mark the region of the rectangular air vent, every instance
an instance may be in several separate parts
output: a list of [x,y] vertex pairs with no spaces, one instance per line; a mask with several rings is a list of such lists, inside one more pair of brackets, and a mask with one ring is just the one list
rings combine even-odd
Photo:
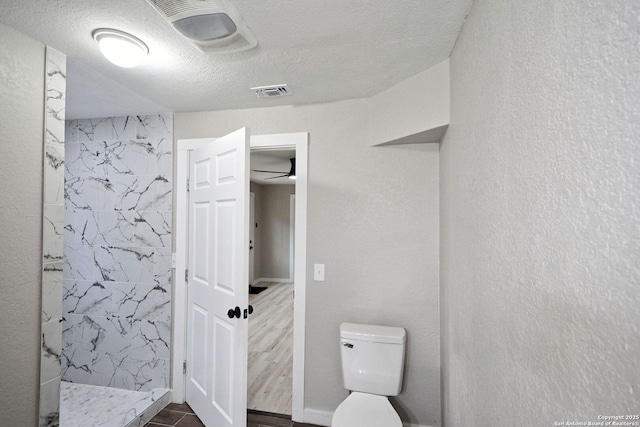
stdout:
[[250,89],[255,91],[259,98],[268,98],[272,97],[281,96],[291,95],[291,94],[286,84],[281,85],[274,85],[270,86],[254,87]]
[[214,1],[208,0],[204,1],[184,0],[146,0],[153,4],[168,17],[170,17],[184,13],[192,12],[207,8],[214,9],[218,9],[221,7]]

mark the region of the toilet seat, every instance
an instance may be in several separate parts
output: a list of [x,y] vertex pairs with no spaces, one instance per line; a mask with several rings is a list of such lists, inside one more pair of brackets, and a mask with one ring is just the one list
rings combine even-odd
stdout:
[[377,395],[357,392],[352,392],[338,407],[334,413],[331,425],[331,427],[402,427],[402,421],[386,396]]

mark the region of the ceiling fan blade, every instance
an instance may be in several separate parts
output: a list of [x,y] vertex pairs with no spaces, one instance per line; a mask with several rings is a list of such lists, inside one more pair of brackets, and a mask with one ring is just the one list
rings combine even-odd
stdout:
[[254,172],[269,173],[275,173],[282,174],[287,172],[281,171],[276,171],[258,170],[252,170],[254,169],[250,170]]
[[291,166],[288,176],[296,177],[296,160],[295,158],[291,158],[290,160]]
[[275,179],[280,178],[287,177],[290,175],[286,174],[284,175],[282,175],[273,177],[265,178],[265,180],[270,179]]

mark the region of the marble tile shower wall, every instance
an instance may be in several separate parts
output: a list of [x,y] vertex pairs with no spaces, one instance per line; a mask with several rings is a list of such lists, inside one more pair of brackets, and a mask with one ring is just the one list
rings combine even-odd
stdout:
[[45,81],[46,93],[45,103],[46,107],[45,121],[43,179],[44,194],[43,205],[43,249],[41,333],[40,400],[39,411],[39,427],[57,427],[59,423],[59,406],[61,374],[62,287],[63,283],[63,207],[65,110],[66,88],[66,56],[47,46],[46,51],[46,77]]
[[171,273],[172,144],[173,116],[166,114],[70,121],[66,123],[65,174],[62,363],[62,380],[78,383],[107,386],[140,391],[169,387],[170,355]]

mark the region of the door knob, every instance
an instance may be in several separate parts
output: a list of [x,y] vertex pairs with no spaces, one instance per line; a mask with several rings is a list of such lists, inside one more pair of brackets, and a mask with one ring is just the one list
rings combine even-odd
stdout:
[[245,309],[244,312],[244,317],[245,319],[249,316],[248,315],[252,314],[254,310],[253,309],[252,305],[248,305],[248,309]]
[[232,319],[235,317],[240,318],[241,314],[241,311],[239,307],[237,306],[236,305],[235,309],[229,309],[227,315],[228,313],[228,317]]

